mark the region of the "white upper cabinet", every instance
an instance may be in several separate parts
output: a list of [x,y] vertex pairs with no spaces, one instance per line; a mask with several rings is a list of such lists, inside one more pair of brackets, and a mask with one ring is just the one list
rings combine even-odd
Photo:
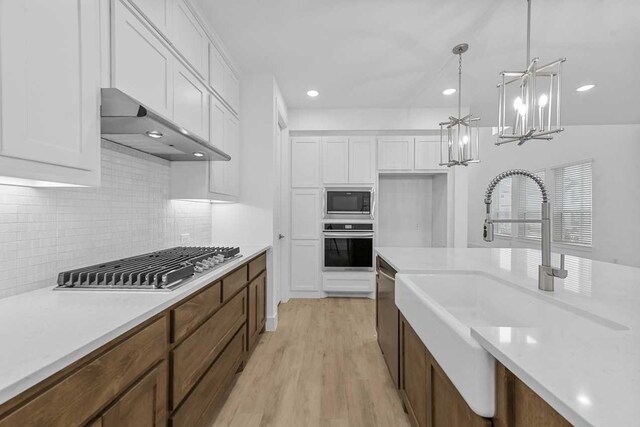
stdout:
[[132,0],[133,3],[150,22],[163,33],[167,33],[169,22],[170,0]]
[[224,167],[224,176],[223,193],[232,196],[238,196],[239,190],[239,122],[235,116],[227,112],[225,115],[224,130],[224,137],[225,141],[223,150],[229,154],[232,158],[229,162],[216,162]]
[[[236,161],[233,155],[227,151],[224,136],[225,118],[226,112],[224,107],[212,94],[210,97],[210,144],[215,146],[232,155],[232,161]],[[228,191],[225,185],[225,173],[228,167],[227,164],[230,162],[210,162],[210,191],[213,193],[220,193],[224,194]]]
[[349,183],[354,184],[374,184],[376,179],[375,154],[375,140],[372,138],[359,138],[351,137],[349,141]]
[[[13,179],[55,182],[68,184],[95,185],[99,184],[100,156],[99,121],[100,89],[100,25],[98,0],[69,0],[61,2],[46,0],[0,1],[0,155],[0,182],[10,183]],[[39,183],[24,181],[27,186]]]
[[426,136],[424,137],[419,137],[415,138],[415,154],[414,165],[416,170],[423,170],[446,169],[446,166],[439,166],[440,158],[440,138],[436,136]]
[[414,143],[414,137],[397,136],[399,137],[382,137],[378,139],[378,169],[381,171],[408,171],[413,169]]
[[207,62],[208,39],[204,31],[191,11],[184,0],[172,0],[173,3],[171,21],[170,41],[182,55],[195,69],[202,77],[207,78],[207,72],[208,60]]
[[173,89],[174,87],[173,101],[173,117],[175,122],[207,141],[209,140],[209,94],[202,83],[181,64],[177,62],[174,72]]
[[230,106],[235,112],[239,112],[240,94],[239,83],[238,79],[229,65],[225,63],[224,74],[224,81],[223,96]]
[[323,151],[322,161],[323,167],[323,182],[326,184],[371,184],[375,183],[376,174],[375,163],[375,139],[366,137],[324,137],[322,140]]
[[112,85],[165,116],[171,118],[173,114],[173,66],[175,60],[169,50],[143,21],[136,15],[132,11],[125,0],[116,0],[112,16],[114,21],[112,36]]
[[303,187],[316,188],[320,187],[320,153],[321,139],[317,137],[300,137],[291,139],[291,163],[292,167],[291,174],[291,187]]
[[224,96],[224,84],[225,70],[227,66],[222,56],[216,47],[211,43],[209,43],[209,73],[208,80],[209,84],[220,96]]
[[323,182],[326,184],[341,184],[349,182],[349,139],[345,137],[326,137],[322,139],[323,153]]

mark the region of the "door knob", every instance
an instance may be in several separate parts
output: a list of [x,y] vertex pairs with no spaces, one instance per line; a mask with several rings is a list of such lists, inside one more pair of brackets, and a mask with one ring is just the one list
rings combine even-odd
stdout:
[[281,240],[285,238],[286,237],[282,234],[279,234],[278,238],[280,239],[278,240]]

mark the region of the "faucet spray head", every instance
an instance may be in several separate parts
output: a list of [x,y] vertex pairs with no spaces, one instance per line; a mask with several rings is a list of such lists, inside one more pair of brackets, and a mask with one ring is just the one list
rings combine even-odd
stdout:
[[494,238],[494,223],[488,219],[485,219],[483,231],[483,237],[484,241],[489,242],[493,242]]

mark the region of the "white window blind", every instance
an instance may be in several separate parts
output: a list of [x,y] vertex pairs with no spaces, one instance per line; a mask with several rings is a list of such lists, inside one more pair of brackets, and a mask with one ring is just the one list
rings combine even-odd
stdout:
[[[518,218],[523,219],[541,219],[541,210],[542,196],[538,185],[531,179],[520,176],[518,178]],[[518,232],[519,237],[534,239],[541,239],[541,225],[538,223],[525,223],[519,225]],[[545,179],[545,171],[537,171],[533,172],[544,181]]]
[[[499,182],[494,191],[492,202],[492,212],[494,213],[493,217],[496,219],[507,219],[512,218],[512,178],[508,177]],[[499,235],[508,236],[512,236],[512,224],[496,223],[494,229],[494,233]]]
[[592,246],[592,162],[586,162],[559,168],[554,170],[555,188],[555,202],[553,208],[553,219],[554,241],[589,246]]

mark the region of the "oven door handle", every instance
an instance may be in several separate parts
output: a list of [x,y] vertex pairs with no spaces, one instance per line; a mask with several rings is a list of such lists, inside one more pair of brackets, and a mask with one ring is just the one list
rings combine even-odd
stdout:
[[373,232],[368,233],[352,232],[342,232],[344,233],[336,232],[324,232],[323,234],[325,238],[371,238],[375,237]]

